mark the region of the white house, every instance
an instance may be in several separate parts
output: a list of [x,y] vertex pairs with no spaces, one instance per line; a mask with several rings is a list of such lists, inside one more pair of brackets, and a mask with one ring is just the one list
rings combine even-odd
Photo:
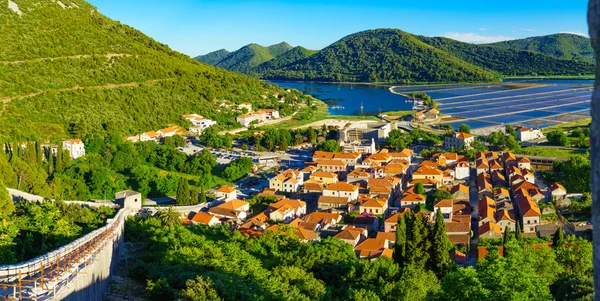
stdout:
[[177,134],[177,130],[173,127],[167,127],[169,128],[164,128],[157,131],[161,138],[170,137],[171,137]]
[[470,175],[470,170],[469,163],[467,162],[461,161],[463,162],[457,162],[455,168],[454,167],[455,173],[455,178],[458,180],[465,180],[469,179]]
[[438,210],[440,210],[446,222],[450,222],[452,221],[453,209],[453,200],[451,199],[444,199],[439,201],[434,204],[433,209],[434,209],[431,214],[431,219],[434,220]]
[[189,129],[190,132],[201,133],[205,129],[209,127],[217,124],[217,122],[209,119],[207,119],[200,115],[196,114],[189,114],[183,116],[186,120],[190,121],[193,125],[194,126]]
[[237,199],[237,193],[236,189],[231,187],[223,186],[217,190],[215,194],[215,198],[219,200],[228,201]]
[[64,150],[68,150],[70,154],[71,158],[76,159],[80,157],[85,156],[85,146],[81,139],[67,139],[69,140],[62,141],[62,146]]
[[474,136],[466,133],[460,132],[452,132],[454,133],[450,136],[445,137],[445,147],[448,148],[461,148],[463,147],[468,148],[472,142],[474,142],[475,138]]
[[153,141],[158,142],[160,138],[160,136],[157,132],[153,131],[148,131],[150,132],[147,132],[140,134],[139,139],[139,141],[143,142],[146,141]]
[[518,127],[516,128],[517,140],[520,141],[527,141],[537,139],[544,137],[543,132],[539,129],[533,129],[525,127]]
[[245,102],[241,104],[237,107],[241,110],[245,108],[248,112],[252,112],[252,104],[248,102]]
[[359,187],[354,185],[343,182],[336,182],[338,183],[329,184],[323,191],[323,196],[342,197],[348,198],[350,200],[357,200],[359,192]]

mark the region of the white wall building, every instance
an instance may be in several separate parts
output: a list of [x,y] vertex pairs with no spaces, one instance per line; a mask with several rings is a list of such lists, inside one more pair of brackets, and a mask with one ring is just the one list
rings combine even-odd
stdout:
[[539,129],[533,129],[525,127],[517,127],[516,130],[517,136],[517,140],[522,142],[523,141],[528,141],[538,139],[544,137],[543,132]]
[[62,142],[62,146],[64,150],[68,150],[70,154],[71,158],[76,159],[80,157],[85,156],[85,146],[81,139],[71,139],[63,141]]

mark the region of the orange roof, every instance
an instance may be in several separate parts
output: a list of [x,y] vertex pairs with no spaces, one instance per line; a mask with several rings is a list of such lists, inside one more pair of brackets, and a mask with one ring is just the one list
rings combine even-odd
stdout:
[[522,197],[518,197],[517,200],[520,209],[523,216],[524,217],[532,217],[541,216],[541,212],[539,207],[535,201],[528,196],[524,196]]
[[199,212],[196,213],[191,220],[192,221],[203,224],[208,224],[210,223],[212,219],[216,219],[216,217],[207,213],[199,211]]
[[321,222],[325,222],[336,221],[336,223],[340,221],[342,217],[341,215],[333,213],[323,212],[313,212],[303,217],[302,219],[305,223],[312,222],[320,223]]
[[438,201],[434,204],[434,208],[441,207],[453,207],[454,201],[453,199],[443,199]]
[[348,177],[370,177],[370,173],[361,168],[357,168],[348,174]]
[[301,228],[296,228],[296,230],[295,235],[299,238],[305,240],[311,241],[317,238],[317,233],[311,230],[309,230]]
[[480,200],[479,201],[479,219],[482,220],[486,218],[493,219],[496,212],[496,206],[494,200],[488,197],[489,196],[485,196]]
[[334,159],[358,159],[361,157],[361,153],[334,153],[333,156]]
[[355,250],[359,251],[366,250],[373,251],[382,249],[387,247],[388,244],[387,244],[385,240],[381,239],[373,238],[369,238],[364,241],[356,246]]
[[416,185],[417,183],[421,183],[425,185],[434,185],[438,183],[430,179],[416,179],[409,182],[409,185]]
[[455,132],[455,137],[459,139],[467,139],[475,136],[473,136],[473,135],[462,132]]
[[414,193],[404,193],[401,199],[402,202],[411,201],[416,201],[421,202],[426,200],[426,198],[425,196]]
[[510,196],[509,192],[506,188],[500,187],[494,190],[494,196],[499,196],[501,195]]
[[249,118],[254,116],[251,114],[243,114],[241,115],[240,115],[236,118]]
[[68,139],[64,141],[72,144],[78,144],[83,143],[82,140],[77,138],[78,139]]
[[334,204],[341,204],[343,205],[348,204],[349,200],[350,199],[346,197],[342,197],[324,196],[320,196],[318,200],[318,203],[322,203],[329,204],[333,203]]
[[386,162],[388,161],[393,157],[387,153],[376,153],[378,154],[374,154],[368,157],[368,159],[376,161],[384,161]]
[[519,159],[518,162],[525,163],[530,163],[531,161],[530,159],[526,157],[523,157]]
[[450,190],[450,191],[453,195],[454,194],[458,192],[462,192],[468,195],[469,193],[469,187],[465,185],[461,184],[460,184],[453,186]]
[[488,232],[494,232],[499,235],[502,235],[502,231],[500,227],[500,226],[493,222],[487,222],[479,226],[479,235],[482,235]]
[[315,151],[315,152],[312,157],[314,158],[312,159],[333,159],[334,153],[332,152]]
[[236,211],[245,206],[249,205],[249,203],[244,201],[238,200],[232,200],[213,208],[222,208]]
[[223,186],[221,187],[216,191],[218,192],[227,193],[231,193],[236,191],[236,189],[232,187]]
[[564,190],[566,193],[566,191],[565,187],[561,184],[557,182],[556,182],[549,186],[550,191],[554,191],[558,189]]
[[334,236],[334,238],[349,240],[355,240],[362,235],[366,235],[367,230],[362,228],[356,228],[352,226],[348,226]]
[[415,171],[413,172],[413,176],[416,175],[431,175],[435,176],[438,175],[443,175],[443,173],[441,170],[432,168],[428,168],[420,167]]
[[340,191],[346,191],[351,192],[356,191],[358,190],[358,186],[357,186],[343,182],[336,182],[338,183],[333,183],[328,185],[325,189],[327,190]]
[[310,175],[310,178],[316,177],[325,178],[336,178],[339,176],[336,174],[331,172],[327,172],[319,171],[320,172],[315,172]]
[[283,208],[281,207],[288,206],[295,210],[306,206],[306,202],[298,200],[288,199],[284,199],[280,201],[277,201],[279,202],[269,204],[269,207],[276,209]]
[[317,163],[318,166],[325,165],[344,166],[348,165],[347,164],[346,162],[339,160],[321,160],[317,161]]
[[304,188],[305,190],[318,191],[322,191],[324,188],[323,184],[319,183],[306,181],[305,183],[304,181]]
[[382,208],[386,207],[387,202],[385,201],[373,199],[370,199],[360,205],[360,207],[367,207]]
[[177,130],[173,127],[166,127],[168,128],[164,128],[160,130],[159,131],[163,133],[169,133],[174,132]]
[[514,222],[515,222],[515,218],[514,214],[510,211],[508,209],[504,208],[497,211],[496,214],[495,218],[497,222],[499,222],[503,220],[508,220]]
[[389,241],[395,241],[396,239],[396,233],[394,232],[377,232],[376,239],[381,240],[385,239]]
[[153,131],[148,131],[150,132],[146,132],[145,134],[150,137],[156,137],[160,135],[157,132]]

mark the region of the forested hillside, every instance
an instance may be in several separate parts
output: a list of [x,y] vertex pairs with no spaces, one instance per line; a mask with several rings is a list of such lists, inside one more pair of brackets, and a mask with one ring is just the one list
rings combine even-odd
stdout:
[[[588,38],[566,34],[560,34],[482,45],[465,43],[446,38],[417,36],[395,29],[379,29],[365,31],[350,35],[316,53],[297,47],[278,57],[268,60],[254,68],[247,67],[254,64],[256,55],[249,57],[253,62],[247,63],[243,56],[236,56],[236,64],[245,68],[234,67],[220,63],[214,63],[216,66],[266,79],[379,82],[407,83],[430,82],[470,82],[495,81],[504,76],[526,76],[589,75],[594,73],[593,51]],[[204,57],[215,56],[214,52]],[[261,59],[268,59],[265,54]]]
[[280,69],[265,73],[265,79],[281,79],[342,81],[395,82],[465,82],[492,81],[499,80],[499,75],[463,61],[445,52],[435,48],[420,41],[410,34],[394,29],[380,29],[360,32],[346,37],[322,50],[308,58],[286,66]]
[[4,5],[0,6],[1,23],[0,48],[0,101],[3,105],[0,111],[0,140],[44,140],[70,137],[69,128],[75,126],[84,129],[83,134],[100,133],[129,134],[158,129],[171,124],[184,125],[181,114],[198,113],[218,122],[219,127],[238,127],[232,110],[222,110],[220,106],[250,101],[257,107],[277,107],[276,99],[265,100],[260,95],[271,95],[282,90],[253,79],[200,63],[186,56],[173,51],[132,28],[101,15],[96,8],[82,0],[74,0],[65,8],[52,1],[17,0],[21,15]]
[[420,36],[416,36],[422,41],[437,48],[447,52],[465,61],[487,69],[496,71],[506,76],[569,75],[582,75],[593,74],[595,66],[588,62],[572,60],[562,59],[535,52],[520,50],[515,50],[502,47],[496,47],[488,45],[479,45],[460,42],[452,39],[439,37],[431,38]]
[[594,63],[594,52],[589,38],[573,34],[560,33],[551,35],[506,41],[494,43],[489,45],[507,48],[511,49],[529,51],[541,53],[563,59],[584,61],[590,63]]
[[220,60],[214,63],[207,62],[223,51],[219,50],[217,53],[213,52],[206,55],[195,58],[200,61],[204,61],[215,66],[228,70],[247,74],[251,73],[253,69],[263,63],[271,60],[287,52],[293,47],[284,42],[277,44],[266,47],[256,44],[250,44],[243,47],[236,51],[230,53]]
[[209,54],[196,57],[198,61],[212,65],[215,65],[226,57],[231,53],[225,49],[221,49],[210,53]]
[[317,51],[307,49],[301,46],[297,46],[277,57],[264,63],[263,63],[253,70],[253,72],[261,73],[270,70],[279,69],[284,67],[288,65],[307,58],[311,56],[317,52]]

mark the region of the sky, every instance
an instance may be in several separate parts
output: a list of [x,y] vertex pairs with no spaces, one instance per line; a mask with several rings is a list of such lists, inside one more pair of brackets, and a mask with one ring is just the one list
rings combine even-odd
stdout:
[[310,49],[322,49],[349,34],[364,30],[380,28],[396,28],[415,34],[430,36],[443,36],[466,42],[484,43],[564,32],[587,35],[586,15],[587,0],[441,0],[390,0],[386,1],[332,0],[245,1],[239,0],[88,0],[105,15],[137,29],[160,42],[167,44],[173,49],[193,57],[221,49],[233,51],[252,42],[266,46],[284,41],[294,46],[303,46]]

